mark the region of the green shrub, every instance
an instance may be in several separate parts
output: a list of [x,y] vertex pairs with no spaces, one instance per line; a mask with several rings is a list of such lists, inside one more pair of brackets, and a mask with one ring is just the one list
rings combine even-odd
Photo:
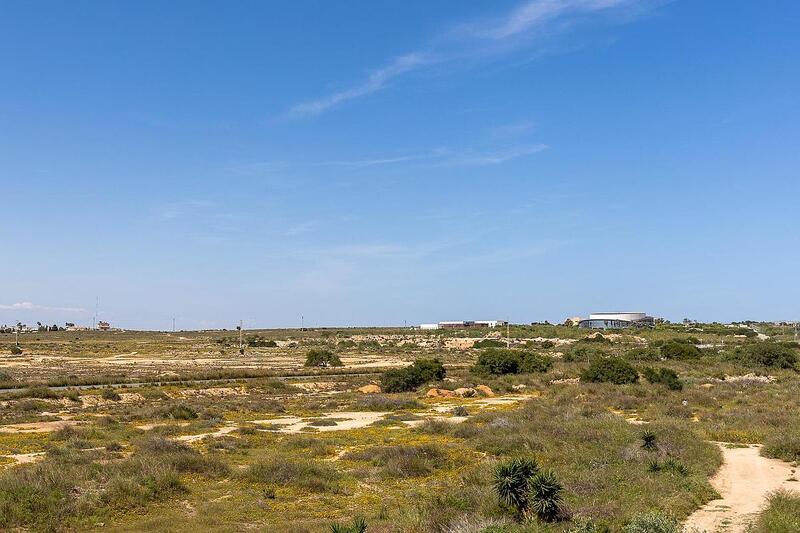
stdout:
[[623,529],[623,533],[680,533],[681,527],[677,520],[661,512],[654,511],[648,513],[638,514],[633,517]]
[[506,346],[506,342],[500,340],[494,339],[482,339],[477,341],[473,344],[473,348],[501,348]]
[[121,396],[112,388],[106,388],[101,391],[101,398],[112,401],[117,401],[121,400]]
[[657,440],[656,434],[652,430],[645,430],[641,436],[642,442],[643,440],[642,448],[652,451],[657,449],[656,439]]
[[531,458],[515,458],[497,465],[494,471],[494,489],[501,502],[514,509],[520,518],[528,509],[529,499],[529,481],[540,471],[537,462]]
[[608,382],[616,384],[621,384],[634,383],[638,381],[638,372],[626,361],[617,357],[610,357],[606,358],[599,358],[592,361],[589,367],[585,369],[581,375],[581,380],[588,382]]
[[734,359],[745,364],[753,366],[763,366],[767,367],[788,369],[797,368],[798,360],[797,351],[789,347],[784,344],[771,342],[761,342],[747,345],[736,350],[733,355]]
[[554,521],[559,519],[563,516],[564,510],[564,506],[562,497],[563,487],[552,471],[548,470],[539,472],[532,477],[529,483],[529,488],[530,510],[541,520],[548,522]]
[[576,342],[564,355],[564,361],[571,362],[589,361],[592,359],[610,356],[608,352],[597,347],[578,344]]
[[653,384],[662,384],[667,386],[671,390],[683,390],[683,385],[679,379],[678,375],[674,370],[666,368],[662,368],[658,370],[650,367],[645,367],[642,372],[647,381]]
[[553,360],[550,356],[538,354],[534,352],[494,348],[490,348],[481,353],[471,372],[478,374],[487,374],[498,375],[535,372],[546,372],[553,366]]
[[197,412],[192,408],[184,404],[172,404],[162,411],[162,416],[165,418],[170,418],[178,420],[190,420],[198,417]]
[[352,522],[348,525],[336,523],[331,524],[330,529],[330,533],[365,533],[367,530],[367,525],[366,520],[362,517],[355,517]]
[[441,362],[437,359],[417,359],[413,364],[407,367],[389,370],[384,373],[381,378],[381,386],[384,391],[390,393],[412,391],[424,384],[431,381],[439,381],[445,378],[446,372]]
[[10,348],[10,353],[13,355],[22,355],[23,353],[22,349],[19,346],[15,345]]
[[527,373],[546,372],[552,368],[553,364],[553,360],[550,356],[529,352],[523,352],[520,367],[520,372]]
[[344,365],[337,355],[329,350],[323,349],[312,349],[307,352],[306,360],[303,366],[310,367],[338,367]]
[[515,374],[519,372],[520,362],[520,355],[518,351],[507,349],[490,348],[485,350],[480,354],[476,363],[472,368],[472,372],[479,374],[491,374],[496,375],[511,374]]
[[277,347],[277,343],[273,340],[268,340],[256,335],[257,336],[250,336],[246,337],[246,344],[250,347]]
[[691,344],[684,343],[671,340],[660,347],[660,351],[662,356],[667,359],[677,359],[681,360],[694,359],[699,357],[703,354],[697,347]]

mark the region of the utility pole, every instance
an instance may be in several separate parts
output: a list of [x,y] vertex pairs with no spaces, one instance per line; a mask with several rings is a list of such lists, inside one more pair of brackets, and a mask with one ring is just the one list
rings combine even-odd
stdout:
[[174,316],[172,319],[172,328],[173,334],[176,330],[176,321]]
[[18,338],[19,332],[18,328],[15,328],[15,344],[18,348],[19,346],[19,342]]
[[305,331],[304,326],[304,317],[305,316],[301,315],[301,331]]
[[507,320],[507,343],[507,348],[510,348],[510,321]]
[[237,329],[239,330],[239,352],[240,354],[244,354],[243,341],[243,336],[242,338],[243,332],[242,322],[240,319],[240,323]]

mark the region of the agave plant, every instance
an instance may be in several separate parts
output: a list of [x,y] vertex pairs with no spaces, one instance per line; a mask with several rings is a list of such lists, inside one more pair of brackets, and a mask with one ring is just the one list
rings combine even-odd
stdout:
[[553,521],[559,519],[563,513],[563,500],[561,495],[563,487],[552,471],[547,470],[539,472],[530,479],[529,486],[529,510],[544,521]]
[[362,517],[356,517],[350,525],[335,523],[331,524],[330,529],[331,533],[365,533],[367,530],[367,525],[366,520]]
[[494,486],[500,500],[516,510],[520,517],[528,510],[528,502],[529,482],[539,471],[538,465],[534,459],[528,458],[516,458],[499,464],[496,468],[494,474]]
[[643,440],[642,448],[652,451],[657,449],[656,440],[656,436],[654,432],[650,430],[645,430],[641,436],[642,442]]

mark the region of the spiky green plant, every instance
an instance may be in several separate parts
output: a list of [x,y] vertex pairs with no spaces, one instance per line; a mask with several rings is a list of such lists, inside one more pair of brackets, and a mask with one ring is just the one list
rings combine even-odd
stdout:
[[654,432],[650,430],[645,430],[641,436],[642,442],[643,440],[642,448],[652,451],[657,449],[656,441],[656,436]]
[[538,518],[544,521],[554,521],[558,519],[562,516],[564,508],[563,500],[561,495],[563,487],[553,472],[549,470],[539,472],[530,479],[529,486],[529,508],[531,512],[535,513]]
[[494,484],[495,490],[500,500],[516,510],[520,517],[528,510],[528,501],[529,483],[532,477],[538,473],[539,467],[535,460],[531,458],[515,458],[508,461],[501,463],[495,468],[494,477]]
[[350,525],[336,523],[330,524],[330,529],[331,533],[365,533],[367,530],[367,525],[366,520],[362,517],[355,517],[353,521]]

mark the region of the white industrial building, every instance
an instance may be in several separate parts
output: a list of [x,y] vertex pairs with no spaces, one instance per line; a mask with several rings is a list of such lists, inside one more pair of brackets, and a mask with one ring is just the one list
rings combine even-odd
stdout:
[[579,321],[579,327],[588,329],[622,329],[630,327],[653,327],[655,324],[655,319],[643,312],[600,312],[596,313],[590,313],[589,318]]

